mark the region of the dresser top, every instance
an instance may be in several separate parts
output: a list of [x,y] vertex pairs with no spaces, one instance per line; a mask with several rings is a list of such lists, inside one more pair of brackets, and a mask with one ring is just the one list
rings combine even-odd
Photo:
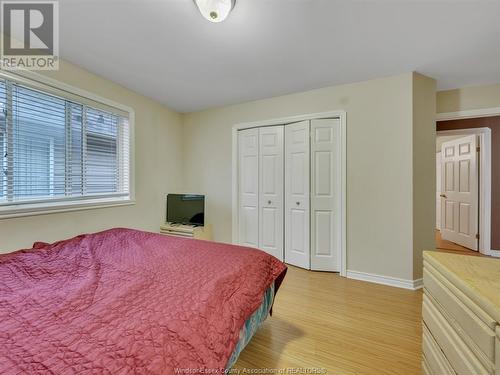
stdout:
[[458,288],[493,318],[500,323],[500,259],[475,256],[461,255],[431,251],[426,251],[424,254],[424,260],[428,262],[437,269]]

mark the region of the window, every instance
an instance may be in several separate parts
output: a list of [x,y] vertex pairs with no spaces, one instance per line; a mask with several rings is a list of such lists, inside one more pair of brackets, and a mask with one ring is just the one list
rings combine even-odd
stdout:
[[130,199],[129,177],[129,115],[124,111],[50,86],[32,85],[26,82],[8,79],[0,79],[0,215],[40,207],[47,208],[75,204],[104,203],[126,201]]

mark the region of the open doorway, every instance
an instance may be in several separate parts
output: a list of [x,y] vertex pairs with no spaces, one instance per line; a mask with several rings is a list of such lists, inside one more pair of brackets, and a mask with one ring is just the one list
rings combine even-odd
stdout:
[[438,121],[436,143],[436,248],[471,255],[499,255],[491,249],[491,156],[491,127],[478,127],[464,128],[466,124],[474,124],[474,118],[464,124],[459,121]]

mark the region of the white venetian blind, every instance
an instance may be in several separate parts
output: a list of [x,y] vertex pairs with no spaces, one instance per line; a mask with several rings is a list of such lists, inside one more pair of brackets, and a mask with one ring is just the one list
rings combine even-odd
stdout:
[[0,81],[0,204],[6,200],[7,180],[7,152],[6,121],[6,89],[4,81]]
[[2,205],[109,197],[123,197],[129,195],[129,128],[128,117],[119,111],[114,112],[104,105],[100,106],[97,102],[93,104],[89,99],[75,100],[76,95],[60,96],[53,94],[49,87],[46,91],[6,79],[0,81],[0,204]]

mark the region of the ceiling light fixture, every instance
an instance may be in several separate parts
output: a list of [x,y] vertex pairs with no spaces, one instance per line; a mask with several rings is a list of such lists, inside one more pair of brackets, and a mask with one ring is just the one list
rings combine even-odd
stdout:
[[203,17],[212,22],[216,23],[224,21],[226,19],[233,8],[236,0],[194,0]]

